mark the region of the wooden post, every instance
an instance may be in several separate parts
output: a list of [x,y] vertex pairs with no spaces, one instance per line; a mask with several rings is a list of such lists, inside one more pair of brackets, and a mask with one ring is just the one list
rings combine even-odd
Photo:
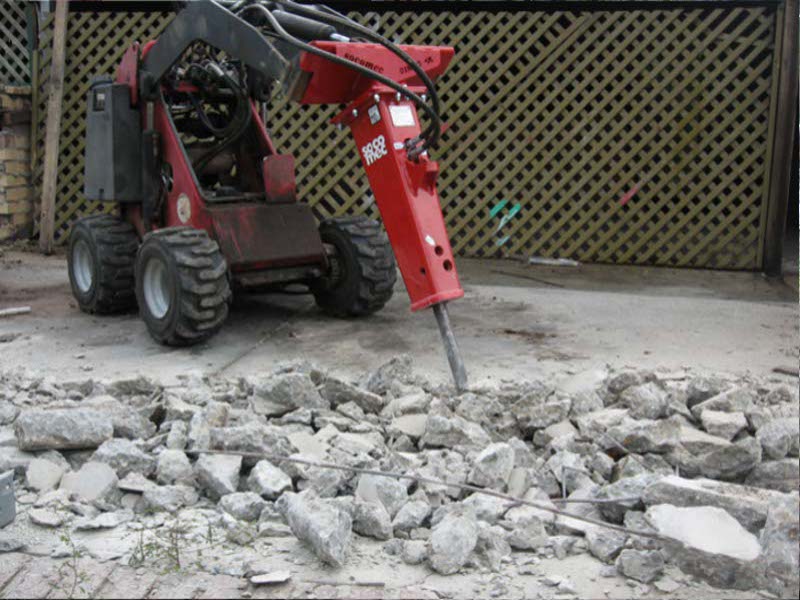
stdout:
[[775,52],[780,52],[780,66],[777,102],[775,133],[769,187],[769,197],[764,250],[764,271],[770,276],[778,277],[782,275],[783,252],[788,202],[798,200],[789,198],[790,175],[794,138],[797,133],[794,128],[797,111],[798,83],[798,20],[800,16],[798,9],[798,0],[784,0],[783,23],[776,24],[783,30],[781,48],[777,48]]
[[45,137],[43,182],[41,204],[39,248],[43,253],[49,254],[53,252],[55,217],[55,201],[57,186],[59,151],[59,143],[61,124],[64,75],[68,0],[56,0],[51,70],[50,74]]

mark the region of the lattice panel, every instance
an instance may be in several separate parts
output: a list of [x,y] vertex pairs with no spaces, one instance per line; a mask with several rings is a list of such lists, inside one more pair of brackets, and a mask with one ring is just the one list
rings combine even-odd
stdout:
[[[767,7],[630,11],[371,13],[353,16],[399,42],[455,45],[457,58],[439,85],[448,127],[436,156],[443,166],[439,192],[456,253],[469,256],[546,256],[596,262],[747,269],[760,267],[769,162],[776,13]],[[91,74],[111,72],[131,40],[152,38],[165,24],[168,16],[156,14],[71,15],[57,229],[62,240],[73,218],[98,209],[81,197],[85,98]],[[377,213],[352,140],[327,123],[338,107],[301,107],[274,100],[268,122],[280,150],[296,154],[300,192],[321,217],[356,212]],[[40,62],[43,75],[50,69],[46,54]]]
[[25,86],[30,84],[30,55],[27,42],[25,3],[14,0],[0,0],[0,83]]

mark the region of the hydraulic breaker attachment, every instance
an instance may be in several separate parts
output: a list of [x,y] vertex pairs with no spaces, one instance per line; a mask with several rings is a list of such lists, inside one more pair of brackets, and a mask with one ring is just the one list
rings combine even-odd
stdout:
[[335,123],[349,126],[352,132],[410,298],[412,312],[433,307],[456,385],[460,389],[465,389],[467,382],[466,372],[450,326],[446,305],[448,301],[463,297],[464,292],[460,284],[440,205],[436,184],[440,167],[424,152],[413,155],[413,143],[421,133],[419,118],[414,104],[381,84],[373,84],[334,119]]

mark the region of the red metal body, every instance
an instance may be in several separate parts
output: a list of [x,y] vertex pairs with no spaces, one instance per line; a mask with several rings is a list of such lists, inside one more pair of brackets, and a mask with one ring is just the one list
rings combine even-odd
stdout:
[[[421,134],[419,120],[414,103],[400,98],[390,88],[316,55],[303,53],[299,64],[305,75],[297,100],[309,104],[349,103],[335,121],[351,128],[405,283],[415,311],[464,296],[460,285],[436,187],[439,166],[425,154],[410,160],[404,142]],[[161,134],[163,160],[172,166],[173,186],[166,199],[162,226],[186,225],[205,230],[219,242],[233,272],[325,263],[321,241],[308,235],[310,211],[305,205],[295,203],[294,175],[291,160],[278,155],[253,102],[251,107],[266,202],[228,203],[222,208],[211,205],[203,192],[163,100],[154,103],[154,129]],[[411,87],[421,83],[404,62],[380,45],[338,42],[314,42],[316,46],[360,64]],[[439,47],[403,46],[433,79],[444,73],[455,52],[452,48]],[[119,66],[117,81],[130,85],[132,102],[138,100],[137,81],[138,63],[151,47],[152,41],[140,50],[137,44],[129,49]],[[293,239],[282,239],[281,231],[292,231],[297,228],[306,233]]]

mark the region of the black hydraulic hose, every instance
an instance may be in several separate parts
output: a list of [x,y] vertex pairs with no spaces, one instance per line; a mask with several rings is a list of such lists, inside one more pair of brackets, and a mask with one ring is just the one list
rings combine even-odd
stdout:
[[[236,95],[237,99],[236,114],[233,120],[241,119],[241,125],[235,128],[232,134],[222,140],[210,149],[194,162],[194,170],[199,174],[202,170],[209,162],[226,148],[240,138],[246,132],[251,120],[251,114],[249,100],[242,87],[229,76],[226,73],[223,77]],[[229,126],[233,129],[233,123]]]
[[[385,47],[401,59],[415,72],[427,89],[433,103],[433,109],[437,116],[431,127],[430,142],[430,147],[437,147],[441,133],[440,106],[440,101],[433,82],[421,66],[409,55],[398,46],[386,38],[368,28],[361,25],[356,22],[333,11],[329,13],[302,5],[292,0],[272,0],[277,4],[283,5],[298,13],[313,17],[329,24],[335,24],[352,29]],[[427,133],[425,137],[429,137]]]
[[440,123],[439,116],[420,96],[393,80],[358,64],[304,42],[288,34],[268,8],[259,4],[249,5],[242,9],[242,13],[251,9],[258,9],[267,19],[279,38],[291,45],[307,52],[324,58],[332,62],[346,67],[387,86],[419,104],[434,123]]

